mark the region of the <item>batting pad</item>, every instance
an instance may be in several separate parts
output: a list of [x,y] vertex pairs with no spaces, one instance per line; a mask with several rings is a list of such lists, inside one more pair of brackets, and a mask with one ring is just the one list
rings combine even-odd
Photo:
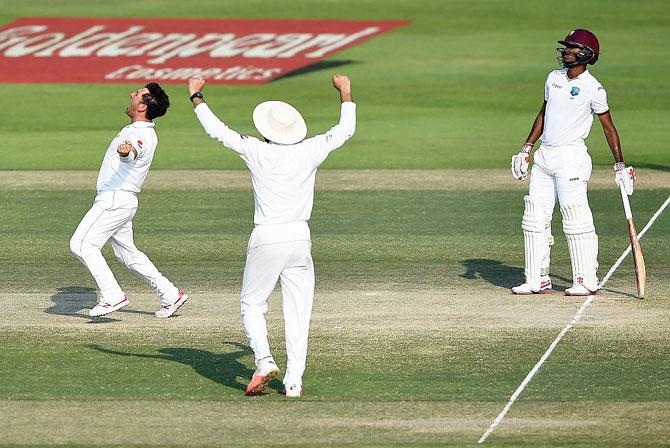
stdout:
[[598,238],[596,234],[591,211],[587,203],[576,203],[561,207],[561,211],[563,216],[563,228],[568,244],[571,259],[573,274],[573,284],[582,284],[591,291],[596,291],[598,283],[596,273],[598,266],[597,258],[598,254]]
[[550,250],[549,239],[546,233],[546,223],[542,204],[536,202],[528,195],[524,197],[525,207],[524,214],[522,220],[522,227],[524,238],[525,262],[525,273],[526,281],[533,291],[540,291],[541,275],[548,270],[549,256]]

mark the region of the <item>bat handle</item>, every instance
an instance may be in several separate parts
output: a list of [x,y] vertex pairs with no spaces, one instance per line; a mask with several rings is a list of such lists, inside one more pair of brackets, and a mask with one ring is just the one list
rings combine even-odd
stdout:
[[629,199],[624,187],[622,184],[619,184],[619,188],[621,193],[623,203],[626,219],[628,220],[632,219],[632,214]]

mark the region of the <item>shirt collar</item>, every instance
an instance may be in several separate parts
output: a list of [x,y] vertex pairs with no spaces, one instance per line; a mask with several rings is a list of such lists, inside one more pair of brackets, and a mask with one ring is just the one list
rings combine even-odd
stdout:
[[590,76],[590,72],[587,69],[575,78],[570,78],[568,77],[568,73],[569,69],[567,68],[565,69],[564,70],[564,74],[565,78],[569,81],[573,81],[587,78]]
[[136,128],[153,128],[154,126],[154,122],[140,121],[136,121],[132,123],[129,125]]

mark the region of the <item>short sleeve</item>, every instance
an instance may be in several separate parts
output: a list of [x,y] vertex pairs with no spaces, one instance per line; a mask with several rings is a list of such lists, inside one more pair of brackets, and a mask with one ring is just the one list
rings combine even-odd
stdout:
[[609,109],[606,91],[602,85],[598,85],[594,94],[591,107],[593,113],[598,114],[606,113]]
[[545,80],[544,93],[544,100],[547,101],[548,101],[549,97],[549,78],[547,78],[546,82]]

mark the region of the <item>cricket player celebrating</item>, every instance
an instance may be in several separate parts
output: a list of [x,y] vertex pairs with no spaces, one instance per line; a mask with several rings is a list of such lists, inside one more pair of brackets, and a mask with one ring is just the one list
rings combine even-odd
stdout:
[[531,152],[536,141],[541,138],[541,145],[535,153],[528,194],[525,198],[525,209],[522,221],[525,250],[525,283],[511,289],[514,294],[530,294],[548,292],[553,288],[549,275],[550,251],[553,240],[551,233],[551,220],[557,196],[563,217],[563,229],[568,243],[573,273],[573,286],[565,290],[565,294],[578,296],[594,294],[598,289],[597,267],[598,241],[587,197],[587,183],[591,175],[592,163],[584,141],[590,132],[594,114],[598,116],[614,158],[615,182],[623,185],[628,195],[632,195],[635,178],[633,168],[624,164],[619,138],[610,113],[605,89],[586,68],[596,63],[599,55],[599,42],[594,34],[584,29],[575,29],[558,43],[565,47],[557,49],[563,69],[552,71],[546,80],[544,102],[521,151],[512,157],[512,175],[519,180],[526,180]]
[[158,141],[152,120],[165,114],[169,105],[168,96],[156,82],[130,93],[130,103],[125,112],[132,119],[130,124],[123,128],[111,142],[105,154],[97,180],[97,194],[93,204],[80,223],[70,240],[70,250],[89,270],[97,283],[100,295],[99,303],[89,312],[92,317],[102,316],[129,305],[129,300],[119,285],[101,253],[102,246],[110,240],[115,255],[124,265],[144,279],[159,294],[161,307],[154,315],[159,318],[169,318],[189,297],[161,274],[145,254],[138,250],[133,241],[132,220],[136,213],[138,205],[138,195],[151,165]]
[[265,316],[268,306],[268,299],[279,279],[281,283],[287,357],[287,366],[283,382],[286,397],[300,397],[302,393],[302,378],[306,363],[309,327],[315,286],[314,270],[311,254],[310,230],[308,225],[313,205],[315,178],[317,170],[331,152],[344,144],[354,134],[356,105],[352,102],[350,82],[346,76],[337,75],[332,78],[333,86],[340,92],[341,112],[339,123],[325,133],[305,140],[307,130],[305,122],[299,112],[289,104],[279,101],[269,101],[259,104],[253,112],[253,123],[265,141],[236,133],[219,120],[204,101],[202,93],[205,81],[200,78],[189,79],[189,90],[195,113],[206,133],[237,153],[246,164],[251,173],[255,205],[254,221],[255,227],[250,236],[241,292],[241,312],[244,330],[255,356],[256,370],[246,390],[247,395],[262,394],[279,371],[270,351]]

